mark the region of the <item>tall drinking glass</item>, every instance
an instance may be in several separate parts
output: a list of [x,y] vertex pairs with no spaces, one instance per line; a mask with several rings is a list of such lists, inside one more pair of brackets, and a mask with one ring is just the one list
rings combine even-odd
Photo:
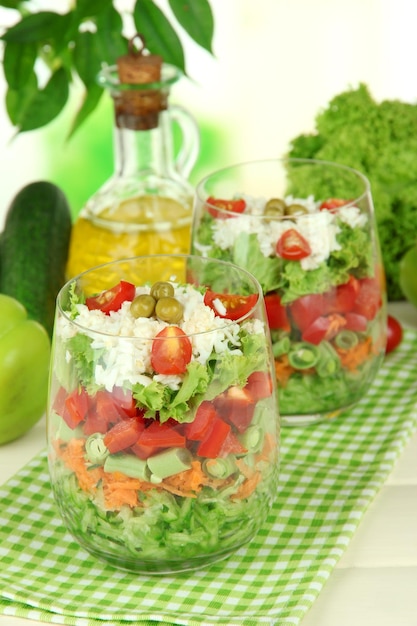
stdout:
[[239,164],[211,174],[197,185],[192,240],[192,253],[235,263],[252,272],[262,285],[271,334],[282,421],[286,425],[307,425],[334,417],[353,405],[368,391],[383,358],[386,340],[386,305],[385,283],[369,182],[361,173],[342,165],[305,159],[277,159]]
[[93,555],[119,568],[136,572],[167,573],[200,567],[224,557],[253,538],[262,525],[272,505],[277,490],[279,419],[273,360],[262,291],[256,279],[245,270],[225,262],[186,255],[142,256],[94,268],[69,281],[58,294],[52,356],[48,413],[48,447],[52,489],[63,520],[75,539]]

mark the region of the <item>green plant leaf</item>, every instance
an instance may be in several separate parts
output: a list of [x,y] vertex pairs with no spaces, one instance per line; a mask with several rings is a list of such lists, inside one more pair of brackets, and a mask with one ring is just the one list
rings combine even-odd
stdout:
[[79,76],[87,88],[91,85],[96,82],[97,75],[101,68],[101,57],[100,50],[96,33],[85,31],[86,32],[81,32],[77,35],[73,52],[73,60],[74,66]]
[[7,42],[4,47],[3,66],[5,77],[9,87],[15,90],[22,88],[33,72],[35,62],[37,55],[37,47],[35,43],[25,43]]
[[171,24],[159,7],[154,4],[153,0],[136,0],[133,12],[134,22],[138,33],[142,34],[145,40],[145,46],[151,53],[161,55],[165,63],[169,63],[179,68],[185,73],[185,63],[183,47],[179,38]]
[[2,6],[6,8],[18,9],[20,4],[21,0],[0,0],[0,6]]
[[16,24],[5,31],[1,38],[7,42],[25,42],[40,43],[44,41],[62,41],[71,24],[73,16],[71,12],[63,15],[50,11],[42,11],[37,13],[27,15],[22,17],[21,21]]
[[97,37],[98,47],[102,62],[112,65],[116,63],[117,58],[127,53],[128,49],[128,45],[127,40],[123,37],[122,32],[123,28],[122,19],[120,15],[112,5],[110,5],[96,17]]
[[92,19],[106,9],[112,4],[112,0],[77,0],[75,10],[79,19],[83,19],[88,18]]
[[207,0],[169,0],[169,4],[172,11],[179,23],[193,40],[201,47],[212,53],[212,42],[214,30],[214,20],[211,8]]
[[46,125],[50,122],[62,111],[68,99],[69,91],[69,85],[67,72],[64,68],[60,68],[53,73],[45,87],[37,90],[29,100],[18,121],[19,132],[25,132],[39,128]]
[[34,97],[38,89],[38,84],[37,77],[34,71],[32,71],[23,85],[18,89],[14,89],[9,87],[6,93],[5,100],[6,110],[10,120],[14,126],[19,126],[19,123],[28,104]]
[[87,118],[96,108],[100,100],[104,90],[95,83],[91,83],[86,90],[81,106],[74,119],[67,139],[70,139]]

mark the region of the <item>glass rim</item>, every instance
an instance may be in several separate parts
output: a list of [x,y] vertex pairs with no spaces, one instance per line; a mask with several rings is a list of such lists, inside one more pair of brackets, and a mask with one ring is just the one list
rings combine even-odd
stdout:
[[[367,176],[355,168],[343,164],[325,160],[304,158],[288,157],[272,158],[244,161],[229,165],[214,171],[207,175],[199,181],[195,187],[195,195],[199,201],[214,209],[221,214],[230,215],[234,217],[245,217],[245,214],[240,214],[211,204],[202,195],[202,191],[208,181],[212,180],[216,177],[245,167],[288,163],[324,166],[343,170],[352,174],[358,179],[362,181],[364,188],[363,192],[352,199],[347,201],[342,207],[338,207],[328,210],[332,213],[337,213],[342,208],[356,206],[358,202],[371,193],[371,185]],[[281,221],[289,219],[289,216],[285,215],[272,216],[270,215],[252,215],[249,217],[267,221]],[[292,216],[293,219],[302,216]]]
[[161,69],[161,79],[158,81],[136,84],[121,83],[118,74],[117,65],[107,65],[102,67],[96,78],[98,85],[106,89],[113,91],[137,91],[160,90],[169,87],[177,82],[183,76],[183,72],[175,66],[167,63],[163,63]]
[[[201,263],[212,263],[225,266],[225,271],[230,268],[244,275],[248,278],[255,288],[254,295],[258,295],[256,301],[246,313],[236,320],[232,320],[218,316],[218,319],[223,319],[225,323],[215,328],[191,333],[185,333],[186,337],[190,338],[205,335],[225,329],[229,327],[233,324],[240,324],[245,321],[250,321],[251,316],[259,305],[263,300],[263,293],[261,285],[255,276],[245,269],[228,261],[213,258],[190,254],[149,254],[130,257],[101,264],[90,268],[66,281],[59,291],[56,298],[56,308],[68,323],[75,325],[85,334],[116,338],[126,340],[142,340],[151,341],[158,338],[154,336],[130,335],[116,334],[87,327],[71,318],[68,312],[63,308],[62,301],[64,294],[68,293],[72,285],[76,285],[82,277],[118,264],[124,264],[135,261],[147,260],[151,259],[155,260],[160,259],[196,260]],[[166,323],[166,326],[178,325]],[[193,284],[186,282],[185,285]],[[196,290],[200,289],[197,285]],[[142,285],[134,285],[137,287]],[[124,279],[119,278],[119,281]]]

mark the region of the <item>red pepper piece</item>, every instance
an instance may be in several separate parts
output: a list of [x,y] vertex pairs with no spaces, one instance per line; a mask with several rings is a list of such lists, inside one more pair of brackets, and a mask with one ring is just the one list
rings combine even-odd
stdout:
[[214,458],[218,457],[220,453],[225,441],[231,430],[231,426],[225,422],[219,417],[216,416],[213,420],[211,429],[204,439],[200,443],[197,449],[197,455],[208,458]]
[[130,418],[118,423],[109,430],[104,437],[104,443],[111,454],[124,450],[135,444],[145,427],[145,423],[143,419],[139,418]]

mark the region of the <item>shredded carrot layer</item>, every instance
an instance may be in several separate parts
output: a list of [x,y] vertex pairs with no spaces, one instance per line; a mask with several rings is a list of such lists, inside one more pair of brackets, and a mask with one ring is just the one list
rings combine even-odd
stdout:
[[338,333],[347,323],[345,317],[339,314],[335,313],[336,314],[330,314],[328,317],[330,324],[326,332],[325,339],[330,340],[335,337]]
[[202,469],[200,461],[193,461],[190,469],[180,472],[165,479],[159,484],[157,486],[168,491],[173,494],[188,497],[196,497],[197,494],[207,482],[207,478]]
[[238,500],[246,498],[250,496],[254,491],[259,483],[261,479],[261,474],[259,471],[254,473],[251,477],[246,479],[239,487],[236,493],[231,496],[231,500]]
[[257,462],[264,461],[271,462],[277,453],[277,442],[276,437],[272,435],[272,433],[267,432],[265,434],[263,447],[261,451],[255,457]]
[[291,376],[296,370],[291,366],[289,362],[288,356],[289,355],[285,354],[275,360],[275,370],[278,386],[285,387],[288,381]]
[[[57,441],[55,445],[56,452],[68,468],[75,473],[81,489],[89,493],[94,497],[101,494],[103,505],[106,510],[119,510],[125,505],[132,507],[141,506],[139,494],[150,489],[164,490],[178,496],[195,498],[204,486],[209,486],[213,488],[224,487],[232,483],[234,479],[230,476],[227,480],[211,478],[204,473],[200,461],[193,461],[191,468],[166,478],[157,484],[130,477],[120,472],[105,472],[103,468],[89,465],[85,457],[84,439],[73,439],[68,442]],[[242,499],[248,497],[255,489],[261,478],[261,473],[248,465],[241,459],[237,459],[236,463],[240,472],[245,476],[245,479],[232,499]],[[275,444],[274,438],[267,435],[262,453],[262,459],[268,459]]]
[[348,349],[344,349],[336,347],[336,350],[340,358],[342,366],[343,367],[351,371],[355,371],[368,358],[372,348],[372,342],[370,336],[363,341],[360,342],[356,345]]
[[106,510],[118,510],[125,504],[132,507],[139,506],[138,493],[142,486],[142,482],[138,479],[127,476],[119,472],[108,473],[104,472],[103,483],[104,507],[105,505]]
[[105,473],[102,467],[87,467],[84,456],[85,452],[83,439],[72,439],[67,443],[63,443],[62,441],[56,442],[56,451],[67,467],[73,471],[76,475],[80,488],[87,492],[94,492],[98,484],[103,478]]

